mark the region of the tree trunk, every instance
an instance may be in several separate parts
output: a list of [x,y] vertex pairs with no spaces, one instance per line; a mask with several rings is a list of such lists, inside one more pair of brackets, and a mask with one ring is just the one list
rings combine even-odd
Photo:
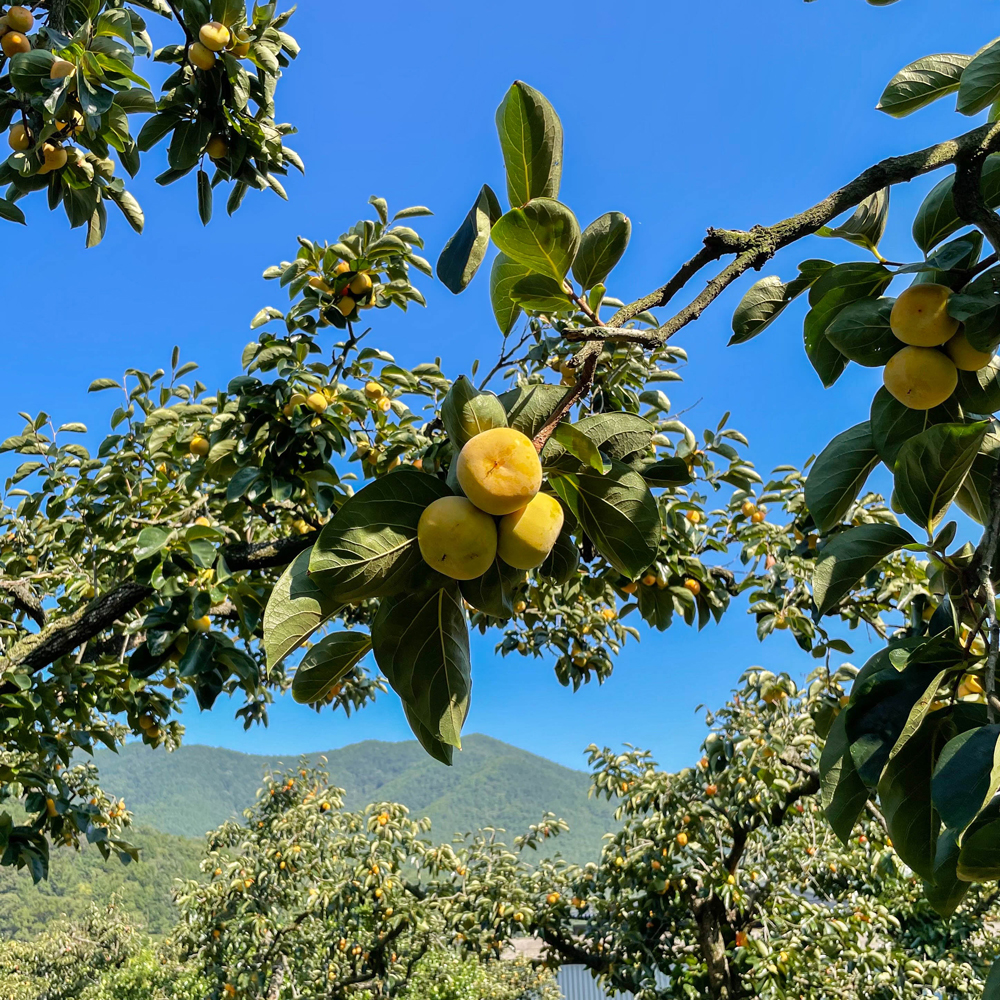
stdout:
[[736,1000],[743,995],[738,976],[729,966],[722,929],[725,918],[724,908],[718,897],[712,895],[705,899],[697,901],[691,906],[699,928],[699,942],[708,975],[711,995],[715,1000]]

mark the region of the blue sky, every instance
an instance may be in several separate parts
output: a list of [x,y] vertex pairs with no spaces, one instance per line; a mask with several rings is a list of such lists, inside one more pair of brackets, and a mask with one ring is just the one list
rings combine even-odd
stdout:
[[[308,174],[289,178],[289,204],[269,195],[249,196],[234,220],[222,214],[204,231],[197,218],[192,178],[164,190],[153,183],[165,153],[154,152],[131,187],[147,212],[147,232],[139,238],[115,214],[105,243],[93,251],[37,198],[25,202],[30,226],[7,235],[18,240],[17,279],[10,270],[7,315],[11,362],[4,378],[3,436],[20,431],[19,411],[47,410],[59,422],[82,420],[103,434],[112,401],[85,391],[92,378],[166,366],[175,342],[212,389],[237,374],[250,318],[262,304],[283,305],[281,290],[259,278],[265,266],[294,255],[296,234],[331,240],[366,212],[369,194],[387,197],[391,210],[419,202],[437,214],[417,222],[433,260],[485,180],[502,192],[504,176],[492,116],[509,83],[522,78],[546,94],[562,117],[566,137],[562,197],[584,224],[607,210],[623,211],[633,219],[633,242],[608,291],[628,301],[658,286],[697,249],[707,226],[744,228],[799,212],[883,156],[911,151],[972,128],[947,99],[900,122],[873,110],[885,82],[904,64],[933,51],[973,52],[992,37],[995,5],[984,0],[952,5],[945,19],[936,0],[908,0],[880,9],[856,0],[621,3],[535,0],[530,19],[469,2],[382,3],[346,45],[344,19],[329,0],[303,0],[289,26],[304,48],[279,89],[278,118],[298,125],[292,144],[305,159]],[[759,645],[741,604],[719,626],[697,633],[680,626],[627,646],[610,681],[575,694],[557,684],[549,664],[492,657],[492,639],[474,640],[474,700],[466,731],[484,733],[581,768],[586,744],[639,744],[672,768],[690,762],[704,731],[696,705],[718,705],[743,670],[754,663],[800,676],[811,664],[784,634]],[[865,418],[881,375],[854,365],[833,389],[824,392],[801,350],[801,302],[773,329],[746,345],[726,349],[731,314],[751,275],[674,340],[690,352],[683,382],[668,386],[675,407],[696,430],[714,425],[725,409],[751,440],[750,455],[764,473],[779,463],[801,463],[840,430]],[[371,339],[409,365],[439,357],[452,377],[496,357],[498,338],[483,274],[461,298],[425,278],[428,309],[380,316]],[[274,706],[270,729],[246,732],[222,711],[185,713],[189,740],[255,752],[297,753],[373,738],[406,739],[410,732],[392,695],[351,719],[314,714],[287,699]],[[935,176],[895,190],[883,252],[892,260],[916,259],[908,223]],[[849,244],[812,238],[783,255],[764,272],[792,276],[803,258],[861,259]]]

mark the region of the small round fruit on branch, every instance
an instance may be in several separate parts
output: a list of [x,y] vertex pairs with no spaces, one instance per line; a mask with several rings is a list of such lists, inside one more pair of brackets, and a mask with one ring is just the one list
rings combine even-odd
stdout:
[[542,467],[534,446],[528,437],[515,429],[496,427],[474,436],[462,448],[456,464],[457,477],[462,490],[475,505],[489,514],[500,516],[512,513],[527,505],[540,489],[542,481]]
[[896,353],[886,364],[883,374],[884,386],[896,400],[909,408],[923,410],[938,406],[951,396],[957,386],[958,373],[954,362],[942,352],[932,348],[908,346]]
[[991,362],[994,356],[992,353],[978,350],[971,345],[966,336],[964,330],[959,330],[946,344],[944,349],[959,371],[978,371]]
[[948,301],[952,293],[948,287],[932,283],[912,284],[896,299],[890,314],[890,326],[894,335],[905,344],[922,347],[935,347],[946,343],[958,329],[959,321],[948,315],[947,309]]
[[229,152],[229,144],[225,137],[214,133],[210,138],[206,146],[206,152],[211,160],[219,160],[225,158]]
[[76,71],[76,65],[69,61],[62,59],[55,59],[50,67],[49,77],[54,80],[66,78],[73,75]]
[[25,125],[19,122],[14,124],[10,129],[8,136],[8,142],[10,147],[16,151],[24,151],[31,147],[31,137]]
[[440,498],[429,505],[423,512],[418,523],[418,546],[425,562],[440,573],[457,580],[471,580],[483,575],[493,563],[497,550],[497,530],[493,519],[463,497],[451,496]]
[[513,568],[527,570],[536,568],[544,562],[555,543],[563,526],[564,516],[560,503],[549,494],[537,493],[527,505],[501,518],[498,530],[498,553],[501,559]]
[[41,147],[41,152],[43,160],[42,167],[38,170],[39,174],[46,174],[62,168],[67,163],[68,157],[68,153],[65,148],[49,143],[43,143]]
[[31,43],[21,32],[11,31],[0,37],[0,47],[6,57],[11,57],[19,53],[25,53],[31,51]]
[[200,42],[193,42],[188,49],[188,58],[191,64],[200,69],[205,71],[209,70],[215,65],[216,59],[215,53]]
[[11,30],[22,33],[30,31],[34,23],[34,18],[31,12],[24,7],[19,5],[10,7],[6,14],[7,22]]
[[202,25],[199,31],[199,42],[212,52],[219,52],[226,48],[232,39],[229,29],[220,22],[213,21]]

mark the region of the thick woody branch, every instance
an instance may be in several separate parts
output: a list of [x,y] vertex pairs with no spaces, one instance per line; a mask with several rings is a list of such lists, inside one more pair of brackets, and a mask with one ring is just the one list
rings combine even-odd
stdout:
[[41,629],[46,625],[46,616],[41,603],[29,584],[27,580],[0,580],[0,591],[5,591],[10,594],[16,609],[21,611],[35,621]]

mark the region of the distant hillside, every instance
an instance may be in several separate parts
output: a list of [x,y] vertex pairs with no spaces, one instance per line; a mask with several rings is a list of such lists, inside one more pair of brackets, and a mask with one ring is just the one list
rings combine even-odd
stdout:
[[[325,753],[332,782],[345,789],[347,808],[358,808],[378,800],[402,802],[415,814],[430,816],[434,839],[449,840],[454,834],[489,826],[503,827],[512,839],[549,810],[569,822],[570,832],[556,841],[552,848],[574,862],[597,859],[603,833],[616,828],[609,803],[588,798],[589,776],[478,733],[463,739],[463,751],[455,755],[455,765],[449,769],[428,757],[415,741],[396,742],[367,741]],[[292,766],[298,758],[254,755],[196,745],[184,746],[172,754],[133,743],[118,754],[102,751],[97,759],[105,789],[124,798],[137,823],[179,836],[198,837],[252,804],[264,771]]]
[[83,914],[92,903],[106,903],[114,893],[119,893],[125,909],[140,916],[147,929],[153,934],[166,934],[176,921],[176,912],[171,895],[175,878],[194,878],[199,876],[198,865],[203,849],[203,843],[148,829],[133,829],[127,837],[142,850],[142,862],[124,865],[114,856],[106,863],[94,846],[88,845],[78,852],[71,849],[52,849],[50,861],[50,878],[35,886],[26,870],[18,871],[8,867],[0,868],[0,937],[29,938],[43,930],[49,922],[63,916],[74,918]]

